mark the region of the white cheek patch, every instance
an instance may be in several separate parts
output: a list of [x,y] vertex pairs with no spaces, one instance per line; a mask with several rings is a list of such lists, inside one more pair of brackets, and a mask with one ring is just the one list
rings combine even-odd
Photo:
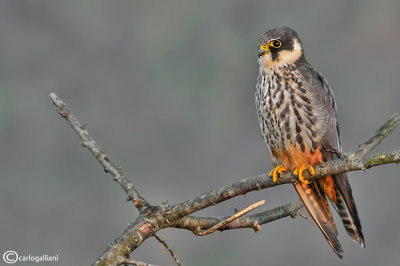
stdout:
[[294,62],[300,58],[302,54],[302,47],[300,43],[297,39],[294,39],[293,47],[293,51],[283,50],[278,53],[278,57],[276,61],[273,61],[272,58],[271,53],[266,54],[261,57],[260,60],[260,65],[264,66],[266,70],[275,66],[290,64]]
[[290,64],[294,62],[300,58],[302,54],[302,48],[300,43],[296,38],[294,41],[293,47],[295,48],[291,51],[285,50],[279,52],[278,55],[278,64]]

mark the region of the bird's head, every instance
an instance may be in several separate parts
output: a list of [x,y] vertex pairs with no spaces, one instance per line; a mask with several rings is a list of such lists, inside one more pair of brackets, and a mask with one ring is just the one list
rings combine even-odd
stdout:
[[303,49],[301,41],[297,35],[296,31],[288,27],[280,27],[278,28],[272,29],[266,32],[259,41],[258,46],[258,54],[260,66],[262,66],[266,69],[270,69],[281,65],[292,64],[297,61],[304,58]]

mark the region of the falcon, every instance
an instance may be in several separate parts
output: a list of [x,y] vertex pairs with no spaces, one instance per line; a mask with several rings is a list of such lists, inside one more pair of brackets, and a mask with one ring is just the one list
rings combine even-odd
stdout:
[[255,97],[257,113],[262,135],[270,151],[275,167],[269,174],[275,183],[280,174],[285,171],[291,171],[300,179],[294,186],[310,215],[320,229],[335,253],[341,258],[343,250],[337,237],[338,232],[328,203],[328,199],[339,215],[347,232],[351,238],[365,248],[364,239],[358,214],[346,173],[328,176],[310,181],[306,180],[303,175],[305,171],[315,174],[313,166],[322,162],[341,158],[342,154],[336,110],[336,104],[332,91],[325,78],[306,61],[302,43],[295,30],[287,27],[282,27],[268,30],[258,42],[258,53],[259,71]]

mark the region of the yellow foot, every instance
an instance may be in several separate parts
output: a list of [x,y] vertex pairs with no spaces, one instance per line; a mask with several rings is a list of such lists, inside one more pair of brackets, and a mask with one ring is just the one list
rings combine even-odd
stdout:
[[304,184],[308,184],[312,181],[306,180],[304,179],[303,172],[306,170],[308,170],[311,175],[317,174],[316,173],[313,167],[314,166],[308,165],[301,165],[301,167],[297,168],[294,169],[293,172],[294,175],[298,176],[300,182],[302,182]]
[[279,175],[283,172],[288,170],[282,165],[280,165],[276,166],[270,173],[269,171],[269,176],[272,176],[273,182],[277,182],[278,175]]

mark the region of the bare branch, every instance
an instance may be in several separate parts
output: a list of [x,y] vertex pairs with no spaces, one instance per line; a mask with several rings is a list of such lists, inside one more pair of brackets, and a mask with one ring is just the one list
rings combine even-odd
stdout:
[[140,210],[151,205],[143,198],[135,188],[131,180],[125,176],[120,167],[115,165],[109,158],[98,144],[94,140],[89,134],[87,130],[85,125],[82,125],[72,113],[66,104],[54,93],[50,93],[49,96],[52,100],[55,105],[57,110],[62,117],[69,123],[72,128],[78,135],[82,141],[82,146],[88,148],[98,161],[104,168],[105,172],[109,173],[113,176],[115,181],[119,183],[122,188],[128,196],[128,200],[133,200],[137,208]]
[[[246,215],[239,218],[217,229],[221,231],[233,229],[252,228],[256,231],[260,231],[260,225],[274,221],[285,217],[290,216],[294,217],[297,213],[303,206],[303,204],[299,198],[298,200],[276,208],[262,212],[250,215]],[[186,216],[179,221],[175,226],[176,228],[185,229],[195,232],[195,231],[200,229],[203,230],[211,227],[229,218],[230,217],[200,217]]]
[[387,137],[398,125],[400,122],[400,115],[396,113],[383,125],[377,130],[373,136],[362,144],[359,145],[359,149],[355,152],[354,156],[358,158],[362,158],[366,155],[376,146],[381,143],[381,141]]
[[143,262],[129,259],[125,259],[123,263],[124,264],[128,265],[143,266],[158,266],[153,264],[148,264],[144,262]]
[[149,215],[150,214],[141,213],[137,219],[128,225],[123,234],[109,245],[103,253],[92,265],[102,266],[119,265],[123,264],[126,259],[128,259],[130,254],[140,245],[148,238],[167,226],[163,222],[162,216],[158,215],[153,216],[153,214]]
[[183,266],[172,249],[168,246],[166,242],[159,237],[158,235],[154,234],[154,237],[167,249],[173,258],[175,262],[178,266]]
[[253,204],[231,216],[223,220],[211,227],[206,230],[201,231],[200,227],[197,227],[197,230],[193,231],[194,234],[198,236],[204,236],[212,233],[228,224],[242,216],[261,205],[265,204],[265,200],[263,200]]

